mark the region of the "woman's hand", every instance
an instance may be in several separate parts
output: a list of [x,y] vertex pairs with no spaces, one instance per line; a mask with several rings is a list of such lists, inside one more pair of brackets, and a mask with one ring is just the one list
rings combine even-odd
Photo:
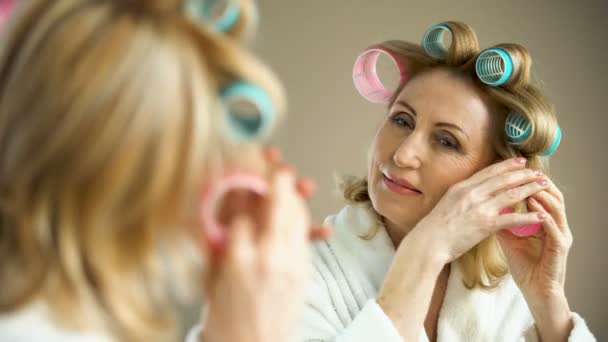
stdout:
[[522,213],[512,213],[504,215],[498,214],[502,209],[513,206],[519,202],[546,189],[548,185],[541,172],[525,168],[525,159],[510,159],[489,166],[478,172],[469,178],[452,186],[428,215],[419,222],[405,240],[415,240],[418,246],[422,245],[427,250],[431,250],[435,258],[439,258],[440,263],[446,264],[456,259],[492,234],[506,228],[516,227],[543,222],[545,216],[538,212]]
[[508,262],[510,272],[521,290],[535,319],[536,324],[542,340],[559,341],[565,341],[572,328],[571,315],[564,288],[565,283],[567,259],[573,239],[567,220],[563,195],[551,180],[547,178],[548,188],[544,191],[538,192],[528,199],[528,209],[533,212],[547,216],[542,225],[543,229],[533,237],[521,238],[504,231],[498,232],[498,238]]
[[[283,166],[276,151],[271,151],[266,158],[274,165],[275,171],[269,183],[269,194],[263,198],[258,198],[259,204],[251,215],[237,212],[227,225],[229,237],[224,254],[209,265],[205,281],[206,299],[209,305],[208,317],[203,330],[203,341],[293,341],[297,317],[304,305],[306,284],[310,265],[309,256],[309,240],[327,238],[329,228],[316,228],[311,230],[309,211],[305,202],[314,190],[311,182],[306,180],[298,182],[292,168]],[[238,201],[253,201],[253,198],[235,199],[235,205],[239,205]]]
[[525,168],[525,159],[512,159],[491,165],[465,180],[452,186],[429,214],[419,222],[413,230],[402,241],[380,291],[378,299],[379,304],[406,340],[416,339],[426,317],[438,276],[445,265],[456,259],[493,233],[505,228],[515,227],[542,222],[544,217],[535,212],[500,215],[500,211],[546,189],[548,185],[542,182],[542,174]]

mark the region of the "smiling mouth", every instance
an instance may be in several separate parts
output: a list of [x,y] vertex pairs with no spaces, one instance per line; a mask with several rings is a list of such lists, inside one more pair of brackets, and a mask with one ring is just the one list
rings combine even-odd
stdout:
[[414,188],[404,185],[393,180],[389,177],[383,174],[383,176],[386,182],[390,182],[389,183],[401,188],[414,192],[421,194],[421,191],[418,190]]

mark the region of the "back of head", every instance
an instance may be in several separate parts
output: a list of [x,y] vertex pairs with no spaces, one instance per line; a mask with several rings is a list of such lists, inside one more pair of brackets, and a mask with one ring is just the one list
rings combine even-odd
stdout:
[[[223,87],[236,78],[258,84],[268,92],[280,110],[283,106],[282,90],[271,72],[242,49],[239,41],[248,30],[252,5],[246,1],[240,21],[228,35],[218,34],[184,10],[186,4],[180,0],[31,0],[18,9],[0,40],[0,282],[0,312],[12,311],[39,299],[49,304],[58,320],[89,328],[108,330],[120,338],[145,340],[167,330],[167,283],[158,251],[189,254],[180,244],[195,228],[196,206],[201,183],[226,143],[218,132],[224,111],[218,95]],[[181,258],[180,263],[196,266],[195,258]]]

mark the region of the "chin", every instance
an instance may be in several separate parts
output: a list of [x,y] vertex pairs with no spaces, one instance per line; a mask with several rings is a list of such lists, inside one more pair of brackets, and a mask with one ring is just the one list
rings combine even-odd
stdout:
[[390,222],[399,227],[412,227],[416,225],[421,218],[415,212],[415,208],[409,208],[395,200],[377,193],[370,193],[370,196],[373,207],[376,212]]

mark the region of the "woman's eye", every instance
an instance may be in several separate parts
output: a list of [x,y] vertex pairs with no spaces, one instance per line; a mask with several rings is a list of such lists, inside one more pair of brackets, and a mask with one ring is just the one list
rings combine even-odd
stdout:
[[459,144],[452,139],[451,138],[443,137],[438,137],[438,142],[443,146],[451,149],[458,150],[459,148]]
[[406,127],[413,128],[413,124],[411,123],[411,119],[407,118],[403,115],[396,114],[398,115],[393,116],[392,120],[393,124],[399,127]]

